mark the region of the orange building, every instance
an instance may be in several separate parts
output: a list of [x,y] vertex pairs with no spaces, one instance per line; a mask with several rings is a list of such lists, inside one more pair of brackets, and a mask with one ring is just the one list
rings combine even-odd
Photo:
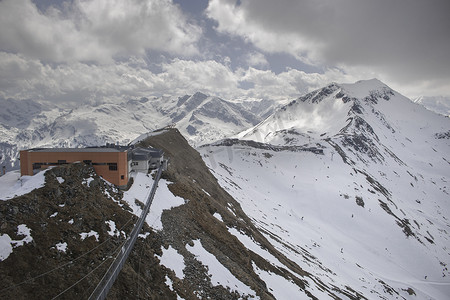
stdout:
[[21,175],[33,175],[37,172],[50,166],[62,165],[77,162],[82,162],[90,164],[93,166],[97,174],[109,182],[119,186],[125,186],[128,182],[132,155],[131,150],[127,147],[113,146],[115,147],[81,148],[39,148],[20,151],[20,161]]

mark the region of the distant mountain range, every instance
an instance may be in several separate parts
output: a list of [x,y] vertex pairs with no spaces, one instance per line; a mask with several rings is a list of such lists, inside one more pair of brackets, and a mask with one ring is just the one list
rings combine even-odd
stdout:
[[199,93],[174,99],[165,97],[151,99],[147,98],[126,100],[120,103],[105,103],[98,105],[84,105],[71,109],[66,109],[39,103],[29,100],[20,101],[8,100],[0,100],[0,106],[6,108],[0,112],[0,164],[6,166],[7,170],[19,168],[17,159],[19,150],[36,147],[78,147],[104,145],[106,143],[114,143],[127,144],[141,134],[169,125],[174,124],[189,141],[193,145],[198,145],[206,143],[238,133],[246,128],[257,124],[273,111],[277,104],[273,101],[266,100],[247,102],[233,102]]
[[[20,149],[36,147],[73,147],[96,146],[108,143],[115,143],[126,144],[142,134],[169,125],[175,125],[193,146],[197,146],[235,135],[257,124],[262,121],[278,108],[281,104],[271,100],[249,101],[232,101],[206,95],[198,93],[177,98],[166,97],[133,99],[125,100],[119,103],[105,103],[94,105],[81,105],[77,107],[68,108],[48,103],[26,100],[0,99],[0,106],[4,108],[0,112],[0,164],[6,166],[7,170],[18,168],[18,153]],[[431,98],[421,97],[414,101],[434,111],[446,115],[450,113],[448,101],[443,98]],[[301,114],[309,114],[306,110]]]

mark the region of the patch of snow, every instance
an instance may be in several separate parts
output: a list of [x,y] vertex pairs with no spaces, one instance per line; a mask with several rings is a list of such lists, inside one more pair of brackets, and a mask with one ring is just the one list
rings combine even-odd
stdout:
[[61,184],[65,181],[62,177],[56,177],[57,181]]
[[[171,291],[176,292],[173,288],[173,283],[171,279],[166,275],[165,277],[166,281],[165,282],[167,286],[168,286]],[[177,293],[177,300],[183,300],[183,298],[181,298]]]
[[166,275],[165,277],[166,281],[165,282],[167,286],[168,286],[171,291],[175,291],[173,289],[173,283],[171,279]]
[[153,202],[151,206],[150,211],[146,219],[147,224],[151,226],[154,230],[162,230],[163,226],[161,220],[161,216],[164,210],[168,210],[175,207],[185,204],[185,200],[183,198],[173,195],[171,191],[169,190],[168,185],[172,183],[163,179],[159,180],[159,186],[156,192]]
[[26,243],[29,243],[33,241],[33,239],[31,235],[31,230],[24,224],[19,224],[18,227],[17,231],[17,235],[21,236],[25,236],[23,239],[19,240],[12,240],[8,234],[4,234],[0,235],[0,261],[2,261],[9,257],[9,255],[13,252],[13,248],[20,247],[18,246],[22,246]]
[[145,239],[150,235],[150,232],[146,232],[145,234],[138,234],[139,239],[140,238]]
[[89,187],[91,182],[95,179],[93,177],[89,177],[89,178],[84,179],[82,183]]
[[17,183],[20,178],[20,172],[21,171],[17,170],[15,171],[11,171],[0,177],[0,199],[6,199],[5,195],[10,193],[10,189]]
[[149,137],[156,136],[166,132],[168,130],[160,130],[162,131],[155,132],[151,132],[143,134],[142,134],[133,140],[130,144],[133,145]]
[[96,239],[96,241],[99,241],[99,234],[95,231],[91,230],[90,232],[86,233],[80,233],[81,240],[83,240],[91,236],[94,236]]
[[212,196],[208,193],[208,192],[203,189],[201,190],[210,197]]
[[111,199],[116,202],[116,200],[112,197],[111,196],[108,190],[104,190],[104,194],[108,197],[107,198]]
[[219,220],[223,222],[222,216],[218,213],[217,212],[213,214],[214,217]]
[[25,243],[29,243],[34,240],[33,239],[31,236],[31,229],[30,229],[25,225],[27,224],[19,224],[18,227],[17,233],[19,236],[24,235],[25,237],[20,241],[15,241],[16,245],[15,247],[24,245],[22,244]]
[[120,232],[116,229],[116,225],[114,221],[110,220],[109,221],[105,221],[105,223],[110,227],[110,231],[109,229],[108,233],[111,237],[112,236],[119,236],[120,234]]
[[258,299],[255,292],[248,286],[243,283],[239,280],[225,267],[220,263],[214,255],[205,250],[199,240],[194,241],[194,246],[186,245],[187,250],[196,256],[197,260],[207,267],[210,275],[212,285],[221,285],[224,287],[228,287],[232,290],[239,292],[241,294],[249,295],[254,297]]
[[59,204],[58,206],[62,208],[63,206],[64,208],[65,204]]
[[74,220],[72,219],[68,221],[69,224],[73,224],[74,222]]
[[48,169],[38,173],[33,176],[20,176],[20,171],[14,171],[6,173],[5,175],[0,177],[0,200],[8,200],[20,196],[24,195],[36,189],[43,187],[45,183],[45,173]]
[[227,207],[228,210],[235,216],[236,216],[234,212],[231,208]]
[[[163,211],[181,205],[185,203],[184,199],[173,195],[168,188],[169,182],[163,179],[160,179],[159,186],[157,190],[151,206],[150,211],[146,219],[147,224],[156,230],[162,230],[163,228],[161,221],[161,215]],[[145,204],[150,193],[154,181],[151,176],[138,172],[134,178],[133,184],[128,191],[124,192],[123,199],[130,207],[136,216],[140,216],[142,210],[140,206],[135,203],[136,199],[144,203]]]
[[66,253],[67,249],[67,243],[65,242],[61,243],[57,243],[55,246],[57,250],[62,252]]
[[[135,200],[137,199],[145,204],[145,200],[146,201],[150,193],[153,182],[152,178],[142,173],[137,173],[134,177],[133,183],[129,190],[124,192],[123,196],[123,200],[128,204],[132,211],[136,216],[140,216],[142,210],[140,206],[136,204]],[[156,194],[155,197],[156,199]]]
[[53,213],[51,216],[50,214],[50,218],[57,216],[58,212]]
[[161,257],[157,257],[160,259],[162,265],[174,271],[176,276],[180,279],[184,279],[184,275],[183,270],[185,268],[184,257],[177,252],[178,251],[170,246],[169,245],[168,249],[163,248],[162,251],[163,253]]
[[13,252],[13,248],[11,244],[12,243],[12,239],[10,238],[8,234],[3,234],[1,235],[0,236],[0,261],[2,261],[9,257],[9,255]]

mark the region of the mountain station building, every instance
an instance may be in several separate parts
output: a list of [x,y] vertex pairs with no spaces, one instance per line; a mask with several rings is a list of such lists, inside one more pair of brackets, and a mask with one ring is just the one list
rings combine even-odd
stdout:
[[20,151],[20,163],[21,175],[33,175],[40,171],[49,167],[68,164],[78,162],[83,162],[93,166],[97,174],[109,182],[119,186],[126,186],[133,172],[143,172],[147,173],[151,170],[157,168],[164,163],[164,154],[162,150],[151,148],[140,148],[136,147],[120,146],[112,144],[107,144],[106,146],[100,147],[76,148],[37,148]]

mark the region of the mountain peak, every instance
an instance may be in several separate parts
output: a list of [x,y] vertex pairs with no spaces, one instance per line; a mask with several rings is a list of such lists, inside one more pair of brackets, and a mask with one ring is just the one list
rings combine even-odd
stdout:
[[[394,95],[394,91],[388,86],[379,80],[375,78],[373,79],[365,80],[361,80],[356,82],[352,84],[340,84],[340,87],[344,90],[351,96],[359,99],[363,99],[369,96],[374,94],[375,91],[380,92],[384,94],[389,94]],[[376,93],[379,94],[381,93]]]
[[209,96],[201,92],[197,92],[191,97],[198,99],[205,99]]
[[[325,139],[331,137],[341,137],[344,133],[350,136],[355,134],[365,138],[378,140],[378,136],[372,127],[380,128],[381,131],[388,130],[379,134],[384,137],[394,134],[397,129],[409,123],[411,119],[421,120],[424,124],[431,122],[429,118],[436,118],[417,108],[409,99],[394,91],[377,79],[359,81],[352,84],[341,84],[333,83],[305,95],[283,107],[263,122],[239,135],[242,139],[255,139],[261,142],[286,145],[299,142],[310,142],[309,138]],[[300,133],[295,136],[287,136],[283,131]],[[395,139],[400,137],[391,137]]]
[[317,104],[325,99],[334,100],[342,100],[342,102],[346,103],[352,100],[360,100],[376,104],[380,99],[389,100],[396,94],[392,89],[382,82],[377,79],[371,79],[369,80],[361,80],[351,84],[346,83],[344,84],[332,83],[322,88],[309,93],[291,102],[288,106],[290,106],[298,101],[299,102],[313,103]]

